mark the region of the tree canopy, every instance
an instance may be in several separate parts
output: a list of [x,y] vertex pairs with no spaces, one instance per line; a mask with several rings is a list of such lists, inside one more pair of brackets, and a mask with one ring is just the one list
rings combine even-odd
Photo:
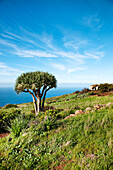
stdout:
[[[50,90],[52,88],[56,88],[57,84],[57,81],[54,75],[47,73],[49,72],[44,72],[37,71],[33,72],[24,73],[17,78],[15,86],[15,91],[18,93],[23,92],[27,92],[31,94],[33,98],[33,100],[35,107],[35,111],[37,115],[37,111],[38,112],[44,108],[45,97],[48,90]],[[42,101],[42,105],[41,103],[41,99],[43,99]]]

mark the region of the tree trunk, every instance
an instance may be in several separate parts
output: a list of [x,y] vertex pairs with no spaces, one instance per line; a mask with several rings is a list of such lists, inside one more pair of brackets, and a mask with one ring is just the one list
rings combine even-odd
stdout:
[[32,96],[35,109],[36,118],[38,114],[39,113],[37,109],[38,109],[37,106],[36,98],[35,98],[34,94],[30,91],[28,91]]
[[41,97],[38,97],[37,100],[38,110],[37,108],[38,113],[42,110],[41,107]]
[[45,99],[46,95],[46,91],[45,91],[42,103],[42,111],[44,108]]
[[49,88],[45,90],[43,99],[42,104],[42,111],[44,108],[45,99],[47,91],[51,89],[53,87],[50,86]]
[[38,113],[37,107],[36,98],[35,100],[33,96],[33,102],[34,104],[36,117],[37,117]]

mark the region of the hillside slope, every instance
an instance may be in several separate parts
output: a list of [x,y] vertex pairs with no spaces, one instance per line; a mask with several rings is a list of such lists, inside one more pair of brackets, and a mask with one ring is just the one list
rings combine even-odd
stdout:
[[[106,104],[109,102],[113,102],[113,95],[100,97],[94,96],[89,97],[89,95],[87,94],[77,96],[76,94],[72,94],[63,96],[49,99],[45,102],[50,106],[54,107],[55,111],[50,110],[40,114],[38,118],[33,120],[29,124],[29,126],[22,131],[19,137],[15,137],[11,134],[5,138],[0,138],[1,165],[2,169],[38,169],[42,170],[53,169],[92,169],[113,169],[113,112],[113,106],[103,107],[99,110],[100,109],[94,109],[85,113],[81,115],[77,115],[74,117],[64,120],[64,117],[75,112],[75,110],[80,109],[85,110],[88,106],[92,107],[96,104]],[[24,112],[29,108],[31,109],[31,104],[27,107],[25,105],[21,107],[21,111]]]

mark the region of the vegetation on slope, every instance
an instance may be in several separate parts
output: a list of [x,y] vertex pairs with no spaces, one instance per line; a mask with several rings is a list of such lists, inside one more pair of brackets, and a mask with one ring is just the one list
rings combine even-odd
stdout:
[[[96,110],[87,112],[81,115],[77,115],[74,117],[64,120],[66,116],[73,113],[79,109],[85,110],[88,106],[92,107],[96,104],[105,104],[113,101],[113,95],[105,96],[97,97],[99,96],[88,96],[91,94],[87,93],[85,94],[73,94],[65,95],[53,98],[46,99],[46,109],[50,109],[43,112],[41,112],[38,117],[33,119],[33,116],[30,117],[34,112],[32,103],[24,105],[18,105],[19,109],[21,110],[21,114],[29,115],[29,120],[26,116],[23,118],[25,122],[28,121],[26,127],[22,128],[20,133],[17,137],[12,133],[5,138],[0,138],[1,165],[2,169],[41,169],[45,170],[50,169],[107,169],[113,169],[113,149],[112,151],[113,143],[113,106],[111,105],[100,110]],[[12,127],[16,127],[14,123],[12,123]]]

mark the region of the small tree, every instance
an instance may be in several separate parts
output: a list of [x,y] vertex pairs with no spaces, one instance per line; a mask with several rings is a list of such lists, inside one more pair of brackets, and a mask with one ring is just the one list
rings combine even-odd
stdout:
[[[37,72],[32,72],[24,73],[17,78],[15,86],[15,90],[17,93],[17,94],[21,92],[30,93],[32,96],[35,109],[35,111],[36,117],[40,111],[43,110],[44,106],[45,99],[47,91],[51,89],[52,88],[56,88],[56,85],[57,81],[55,77],[54,75],[53,77],[53,75],[46,72],[45,72],[35,71]],[[42,98],[42,102],[41,100]]]

